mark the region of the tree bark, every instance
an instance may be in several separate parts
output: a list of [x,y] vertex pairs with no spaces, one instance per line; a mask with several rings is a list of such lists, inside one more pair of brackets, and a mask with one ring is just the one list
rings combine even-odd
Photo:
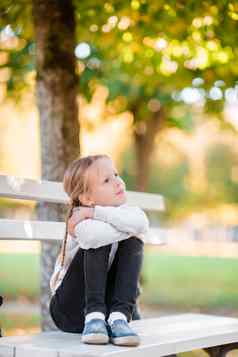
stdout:
[[[152,156],[154,149],[154,145],[156,136],[162,124],[164,115],[161,108],[159,112],[153,113],[150,118],[137,122],[134,127],[134,137],[136,156],[136,173],[137,171],[136,180],[136,190],[143,192],[147,191],[148,183],[149,179]],[[136,112],[134,112],[134,116],[136,116]]]
[[[74,54],[74,49],[76,44],[75,27],[75,13],[72,1],[68,0],[33,0],[33,16],[36,45],[36,69],[37,73],[36,82],[36,95],[40,118],[41,154],[41,167],[42,179],[54,181],[62,181],[64,172],[69,162],[73,160],[78,156],[80,151],[79,142],[79,123],[78,119],[77,94],[78,78],[75,71],[76,65],[76,60]],[[41,257],[41,311],[42,321],[41,326],[43,331],[55,329],[55,326],[49,315],[48,307],[50,298],[49,280],[52,273],[55,261],[59,248],[59,243],[42,242]],[[37,215],[40,220],[64,221],[65,217],[65,209],[62,205],[47,203],[41,203],[37,205]]]

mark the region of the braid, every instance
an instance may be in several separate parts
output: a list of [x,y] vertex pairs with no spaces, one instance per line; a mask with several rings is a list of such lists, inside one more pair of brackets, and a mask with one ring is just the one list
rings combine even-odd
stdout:
[[78,199],[74,200],[70,200],[70,206],[66,216],[66,229],[65,234],[62,245],[61,250],[61,267],[63,267],[64,263],[66,247],[67,240],[68,234],[68,221],[70,217],[71,217],[73,213],[73,210],[77,205],[78,207],[80,203]]

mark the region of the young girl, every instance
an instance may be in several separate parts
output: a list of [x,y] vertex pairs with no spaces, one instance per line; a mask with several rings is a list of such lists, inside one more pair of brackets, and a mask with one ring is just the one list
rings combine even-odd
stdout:
[[[64,190],[70,196],[70,207],[66,221],[66,231],[60,253],[56,261],[55,268],[50,283],[52,294],[50,305],[50,312],[53,320],[58,328],[65,332],[82,333],[82,339],[83,343],[104,344],[110,341],[116,345],[129,346],[135,346],[139,344],[139,337],[130,327],[128,323],[134,316],[136,309],[136,300],[138,296],[138,281],[142,265],[143,253],[143,241],[150,225],[145,214],[140,208],[126,205],[126,199],[125,184],[118,174],[111,159],[105,155],[95,155],[81,158],[76,160],[71,163],[65,173],[63,181]],[[74,230],[74,234],[68,232],[68,221],[72,215],[71,226],[77,223]]]

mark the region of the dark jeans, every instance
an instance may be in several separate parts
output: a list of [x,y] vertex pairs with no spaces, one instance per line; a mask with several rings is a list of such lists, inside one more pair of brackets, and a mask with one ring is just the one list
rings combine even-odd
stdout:
[[140,318],[136,304],[136,300],[139,294],[139,277],[142,266],[143,258],[143,242],[134,236],[118,243],[118,248],[109,272],[108,270],[108,262],[111,246],[109,245],[95,249],[84,250],[80,248],[76,254],[62,282],[56,291],[50,302],[50,310],[51,316],[57,327],[64,332],[81,333],[84,326],[85,314],[95,311],[102,311],[108,319],[110,312],[119,311],[126,315],[128,321]]

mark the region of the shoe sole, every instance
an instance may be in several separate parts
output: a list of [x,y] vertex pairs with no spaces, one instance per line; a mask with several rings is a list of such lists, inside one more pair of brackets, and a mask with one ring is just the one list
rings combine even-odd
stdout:
[[122,346],[138,346],[140,343],[140,338],[137,336],[127,336],[123,337],[111,338],[111,342],[115,345]]
[[82,337],[81,339],[83,343],[92,344],[107,344],[109,341],[109,337],[103,334],[96,333],[98,334],[90,334]]

